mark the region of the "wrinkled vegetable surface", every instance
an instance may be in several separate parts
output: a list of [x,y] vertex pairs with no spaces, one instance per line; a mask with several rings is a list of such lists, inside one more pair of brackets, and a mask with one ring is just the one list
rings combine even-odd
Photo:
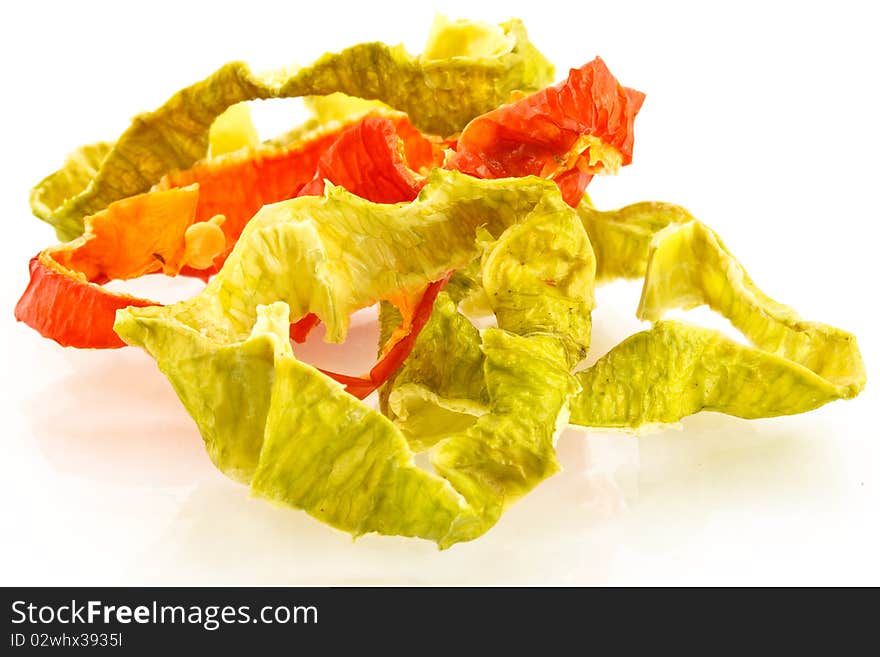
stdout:
[[[429,539],[443,548],[479,537],[495,524],[507,507],[560,469],[555,442],[567,425],[634,432],[645,426],[672,423],[705,409],[755,419],[804,412],[860,394],[867,378],[854,335],[828,325],[806,320],[762,292],[712,229],[678,205],[644,201],[610,212],[595,209],[583,192],[596,174],[613,174],[633,161],[635,120],[646,96],[619,82],[597,56],[553,86],[553,69],[516,20],[498,25],[438,18],[421,56],[376,42],[357,45],[298,69],[256,73],[240,61],[228,64],[136,119],[115,141],[83,146],[32,190],[31,209],[64,240],[31,259],[29,284],[15,309],[16,317],[60,345],[83,348],[141,347],[154,358],[198,426],[213,464],[258,496],[290,506],[356,536],[372,532]],[[366,373],[327,373],[298,358],[299,346],[319,323],[328,342],[345,342],[353,312],[378,305],[380,336],[375,365]],[[651,324],[583,368],[591,339],[594,286],[617,279],[643,280],[637,317]],[[103,284],[155,273],[201,277],[206,287],[191,299],[165,306],[108,290]],[[262,142],[250,118],[248,101],[304,96],[313,117],[284,134]],[[706,305],[726,318],[745,340],[685,322],[663,319],[666,311]],[[361,401],[378,390],[378,405]]]

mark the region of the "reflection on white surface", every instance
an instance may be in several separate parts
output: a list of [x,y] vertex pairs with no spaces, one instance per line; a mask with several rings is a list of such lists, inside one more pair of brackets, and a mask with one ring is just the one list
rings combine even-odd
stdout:
[[515,505],[487,535],[471,543],[457,545],[443,553],[425,541],[370,535],[355,541],[302,513],[276,507],[249,496],[245,488],[217,477],[204,478],[189,493],[164,531],[133,560],[126,578],[149,583],[167,582],[204,583],[217,582],[265,584],[542,584],[603,584],[614,574],[619,553],[635,550],[660,563],[701,532],[717,512],[756,509],[766,513],[768,505],[834,495],[835,465],[816,440],[777,431],[743,431],[742,422],[719,416],[705,416],[688,423],[684,431],[638,439],[604,435],[585,436],[569,430],[560,441],[560,458],[566,469]]
[[193,468],[206,459],[197,428],[152,360],[144,353],[131,349],[94,352],[72,352],[65,354],[74,362],[74,371],[53,381],[24,403],[24,411],[30,421],[35,442],[49,464],[60,473],[110,483],[141,483],[153,486],[191,484]]
[[[570,468],[516,505],[486,537],[440,553],[432,543],[418,540],[370,535],[354,541],[347,534],[333,530],[301,512],[293,512],[250,497],[244,487],[215,478],[201,481],[183,502],[171,523],[132,565],[132,575],[150,582],[166,580],[170,573],[188,582],[210,583],[222,572],[225,581],[240,583],[326,584],[435,583],[453,584],[556,581],[574,583],[590,570],[592,578],[601,578],[609,548],[602,543],[601,532],[591,531],[623,510],[625,495],[613,473],[600,471],[600,465],[593,462],[589,442],[569,434],[560,442],[562,458]],[[560,550],[575,560],[560,558]]]

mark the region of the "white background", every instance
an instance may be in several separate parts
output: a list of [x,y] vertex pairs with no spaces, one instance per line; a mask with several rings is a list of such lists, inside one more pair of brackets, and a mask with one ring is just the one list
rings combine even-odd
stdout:
[[[880,584],[878,398],[873,378],[877,375],[878,147],[877,37],[869,3],[676,3],[578,2],[428,3],[239,2],[5,3],[0,18],[3,71],[0,200],[2,207],[2,396],[0,584],[387,584]],[[442,553],[427,542],[372,536],[355,541],[300,512],[268,506],[212,469],[195,428],[150,358],[135,350],[88,353],[62,349],[12,319],[13,305],[26,285],[28,257],[55,241],[51,229],[29,215],[28,190],[80,143],[116,137],[130,118],[230,59],[244,59],[261,68],[307,62],[322,53],[364,40],[402,41],[417,53],[435,12],[499,21],[515,15],[524,19],[534,42],[557,64],[558,76],[600,54],[623,83],[648,93],[637,123],[635,161],[615,179],[597,178],[588,190],[600,208],[649,199],[679,202],[716,229],[764,290],[808,318],[843,327],[857,334],[870,376],[867,390],[853,402],[838,402],[806,415],[750,422],[708,413],[687,419],[680,428],[641,438],[567,432],[559,444],[565,470],[518,504],[485,537]],[[594,357],[634,330],[638,285],[622,285],[599,290]],[[262,126],[281,131],[295,122],[296,104],[279,101],[257,113]],[[370,330],[355,331],[369,349]],[[698,311],[694,321],[718,321]]]

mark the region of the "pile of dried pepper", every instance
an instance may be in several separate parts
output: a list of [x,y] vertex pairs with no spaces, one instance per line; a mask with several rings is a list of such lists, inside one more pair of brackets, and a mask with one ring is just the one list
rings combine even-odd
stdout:
[[[142,347],[155,358],[198,425],[215,466],[261,495],[290,505],[356,535],[371,532],[424,537],[445,547],[487,532],[507,506],[559,469],[554,442],[565,425],[634,430],[648,423],[670,423],[704,409],[752,418],[803,412],[862,391],[866,377],[854,335],[807,320],[762,293],[712,230],[678,206],[645,202],[607,213],[594,208],[583,192],[595,174],[612,174],[633,160],[633,125],[645,95],[620,85],[599,57],[551,87],[553,70],[516,20],[498,25],[439,19],[421,56],[376,43],[360,44],[296,70],[257,74],[235,62],[175,94],[160,109],[138,116],[116,142],[83,146],[32,191],[33,213],[53,225],[63,243],[40,252],[30,263],[30,282],[16,309],[17,318],[62,345],[83,348]],[[351,313],[380,302],[378,361],[368,373],[326,373],[296,359],[296,347],[319,322],[325,324],[327,341],[344,342]],[[592,366],[574,373],[589,348],[594,286],[619,277],[644,279],[638,316],[654,324],[613,348]],[[208,284],[196,297],[167,306],[107,290],[103,283],[156,273],[202,277]],[[314,118],[276,139],[259,143],[245,101],[305,96]],[[666,310],[706,304],[724,315],[752,344],[747,347],[716,331],[661,318]],[[428,450],[433,473],[416,466],[413,455]],[[359,401],[379,389],[380,411]],[[494,326],[477,329],[473,317],[494,317]]]

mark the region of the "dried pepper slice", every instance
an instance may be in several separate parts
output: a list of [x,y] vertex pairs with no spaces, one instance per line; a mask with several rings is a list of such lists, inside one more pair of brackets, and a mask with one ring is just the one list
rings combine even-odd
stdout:
[[[553,188],[552,183],[532,177],[514,181],[483,181],[458,173],[435,169],[416,200],[410,203],[375,204],[334,185],[327,188],[323,197],[305,196],[263,207],[249,223],[224,266],[198,297],[170,307],[210,333],[218,329],[209,313],[203,323],[198,312],[212,310],[215,296],[231,304],[225,310],[223,335],[234,328],[242,332],[254,322],[253,305],[261,298],[284,299],[290,305],[293,322],[313,312],[327,326],[327,341],[343,342],[351,313],[385,299],[418,299],[428,284],[444,277],[447,273],[468,263],[476,254],[475,233],[497,234],[521,216],[523,207],[530,208]],[[297,275],[285,276],[274,275],[279,263]],[[235,291],[242,287],[250,292],[245,300]],[[166,313],[169,309],[157,308],[145,312]]]
[[[424,183],[424,178],[413,170],[428,170],[442,161],[442,152],[437,146],[440,141],[427,138],[414,128],[405,115],[393,113],[382,116],[367,116],[341,132],[318,159],[315,176],[298,191],[297,196],[322,195],[327,181],[340,186],[367,200],[379,203],[394,203],[413,200]],[[396,301],[402,312],[401,322],[396,331],[395,338],[388,343],[370,372],[363,376],[353,376],[327,371],[323,373],[346,385],[347,392],[362,399],[381,385],[400,365],[408,354],[416,337],[427,319],[437,293],[445,283],[445,277],[429,284],[415,299],[399,295]],[[310,314],[291,325],[290,337],[301,343],[319,322],[316,315]],[[218,258],[213,267],[217,271],[222,260]]]
[[[105,290],[98,284],[114,279],[127,279],[163,269],[175,273],[188,262],[203,264],[206,247],[210,251],[217,246],[216,232],[220,232],[214,223],[201,224],[201,228],[194,227],[198,192],[194,186],[139,195],[118,201],[86,220],[86,233],[73,241],[45,250],[30,261],[30,283],[15,308],[15,317],[63,346],[110,348],[125,346],[113,330],[116,310],[129,306],[148,306],[155,302]],[[226,246],[220,233],[220,249]]]
[[[321,195],[328,180],[367,200],[379,203],[392,203],[414,199],[426,180],[415,171],[428,171],[442,161],[442,151],[438,147],[439,141],[426,138],[405,120],[399,118],[396,127],[386,118],[368,116],[342,135],[321,158],[314,179],[300,190],[299,195]],[[392,300],[399,311],[400,321],[369,373],[363,376],[351,376],[325,370],[321,371],[344,385],[349,393],[362,399],[378,388],[405,360],[431,312],[435,298],[448,279],[448,275],[431,283],[415,299],[403,294],[395,295]],[[316,315],[310,314],[291,325],[290,337],[296,342],[303,342],[309,333],[320,322]]]
[[[657,323],[650,329],[630,337],[578,376],[584,391],[572,404],[572,423],[596,427],[637,428],[643,424],[675,422],[699,410],[712,410],[747,418],[768,417],[806,412],[833,400],[853,398],[865,387],[866,374],[855,336],[832,326],[803,320],[790,308],[771,299],[760,290],[714,232],[703,223],[693,220],[681,223],[675,220],[656,234],[645,257],[646,275],[637,316]],[[669,308],[690,308],[704,304],[724,315],[754,346],[745,346],[720,333],[678,322],[658,321]],[[666,217],[684,217],[686,213],[665,212]]]
[[117,310],[131,306],[148,306],[156,303],[128,295],[113,293],[96,286],[90,287],[87,282],[61,266],[51,258],[41,253],[30,260],[30,283],[15,309],[16,320],[23,321],[46,337],[50,337],[63,346],[114,348],[126,346],[112,328]]
[[[329,187],[323,197],[303,197],[264,207],[246,227],[222,271],[193,299],[168,306],[126,310],[118,312],[116,329],[126,342],[145,346],[162,361],[181,358],[174,345],[179,336],[193,334],[202,340],[223,345],[247,339],[257,319],[257,305],[282,300],[288,305],[290,320],[296,321],[313,312],[327,326],[327,337],[334,342],[344,341],[350,314],[383,298],[390,299],[402,293],[415,300],[428,284],[469,261],[479,253],[475,238],[479,227],[497,236],[531,210],[543,196],[554,193],[553,183],[533,178],[512,181],[483,181],[454,172],[435,170],[426,186],[413,203],[390,205],[374,204],[337,187]],[[175,387],[190,411],[202,404],[203,387],[186,370],[172,376]],[[245,378],[231,377],[223,386],[250,385]],[[247,398],[247,390],[228,391],[232,401]]]
[[602,211],[595,208],[587,199],[578,204],[577,211],[590,237],[597,259],[597,282],[602,283],[621,278],[626,279],[644,278],[652,241],[658,232],[669,225],[686,223],[694,219],[685,208],[674,204],[659,202],[640,202],[612,211]]
[[557,180],[567,202],[575,208],[594,173],[616,172],[619,167],[631,163],[634,137],[633,123],[644,99],[644,94],[620,85],[599,57],[578,69],[572,69],[566,81],[537,92],[476,118],[467,125],[459,138],[456,151],[449,161],[449,167],[483,178],[535,175]]
[[[830,326],[802,320],[793,310],[768,298],[754,283],[715,233],[681,206],[665,203],[645,202],[604,213],[583,202],[577,210],[595,251],[597,281],[645,277],[638,317],[656,324],[622,341],[592,366],[575,375],[583,388],[571,403],[571,423],[592,428],[634,430],[646,425],[672,423],[704,409],[747,418],[769,417],[805,412],[834,400],[856,397],[866,384],[864,365],[854,335]],[[474,424],[487,411],[486,390],[470,373],[482,363],[478,352],[479,334],[450,301],[439,305],[400,372],[383,387],[384,409],[413,445],[429,444],[447,432]],[[705,304],[724,315],[754,346],[744,345],[715,330],[661,318],[666,310],[676,307],[686,309]],[[479,279],[473,278],[458,286],[458,302],[468,298]]]
[[314,177],[299,191],[298,195],[321,195],[324,190],[324,181],[328,180],[368,200],[378,203],[394,203],[414,199],[424,183],[424,177],[417,171],[428,171],[441,162],[443,157],[439,140],[431,140],[415,129],[403,115],[396,116],[394,122],[386,117],[369,115],[340,135],[318,160]]
[[325,370],[319,370],[344,385],[347,392],[359,399],[363,399],[379,388],[396,372],[409,356],[417,338],[429,319],[437,296],[451,276],[451,272],[441,279],[429,283],[414,305],[406,302],[402,303],[397,299],[390,301],[400,312],[401,321],[381,350],[376,363],[367,374],[359,377],[348,376]]
[[[119,313],[116,330],[129,342],[143,347],[156,358],[200,428],[214,463],[230,476],[249,483],[256,494],[300,508],[328,523],[357,535],[369,532],[425,537],[444,547],[475,538],[491,527],[506,507],[558,469],[553,443],[578,385],[569,370],[586,347],[595,261],[583,226],[552,184],[535,178],[484,182],[457,173],[436,171],[415,202],[404,205],[375,205],[332,187],[323,199],[304,197],[266,208],[249,224],[223,270],[197,299],[164,308],[127,309]],[[482,343],[488,410],[482,421],[433,445],[430,456],[437,475],[417,467],[406,439],[388,419],[345,393],[340,385],[294,357],[287,334],[289,323],[311,305],[333,309],[368,303],[384,289],[394,291],[411,287],[398,277],[432,279],[433,272],[469,261],[482,250],[487,294],[498,303],[499,327],[485,332]],[[305,261],[316,274],[312,284],[283,275],[263,276],[263,268],[281,263],[300,272]],[[349,271],[366,269],[372,290],[345,290]],[[333,312],[324,313],[330,335],[335,335]]]
[[[174,170],[187,169],[207,155],[210,125],[229,107],[248,100],[330,94],[336,92],[379,101],[406,113],[418,128],[432,134],[448,135],[461,129],[472,118],[499,106],[515,91],[535,91],[551,81],[554,69],[529,41],[521,21],[512,20],[499,26],[467,21],[439,23],[423,56],[411,56],[402,48],[376,43],[358,44],[339,53],[325,55],[310,66],[293,71],[276,71],[257,75],[241,61],[226,64],[209,77],[176,93],[160,109],[137,116],[129,127],[109,149],[104,144],[83,148],[67,165],[38,184],[31,197],[33,214],[54,226],[60,240],[67,241],[84,232],[83,219],[107,207],[112,201],[148,191],[162,176]],[[429,44],[442,42],[447,31],[455,32],[458,48],[442,54]]]

